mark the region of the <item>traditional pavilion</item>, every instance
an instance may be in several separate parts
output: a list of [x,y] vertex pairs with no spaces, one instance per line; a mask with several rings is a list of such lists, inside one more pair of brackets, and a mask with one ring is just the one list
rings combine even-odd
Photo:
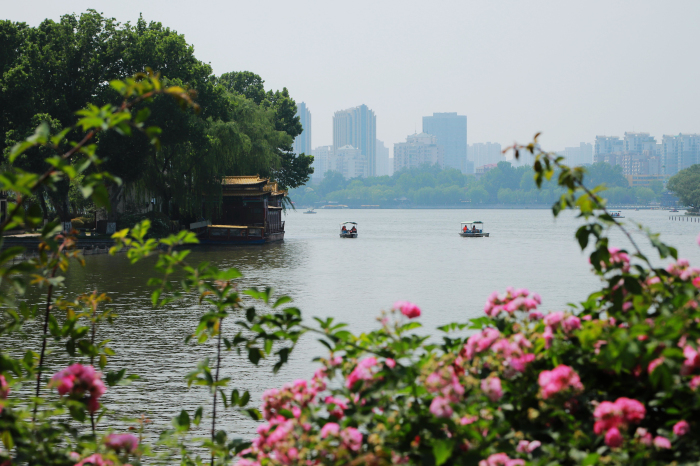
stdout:
[[203,228],[199,235],[200,242],[207,243],[218,243],[237,244],[270,242],[284,240],[284,221],[282,221],[282,202],[287,193],[278,188],[278,184],[257,176],[227,176],[222,180],[223,198],[219,211],[212,216],[211,224]]

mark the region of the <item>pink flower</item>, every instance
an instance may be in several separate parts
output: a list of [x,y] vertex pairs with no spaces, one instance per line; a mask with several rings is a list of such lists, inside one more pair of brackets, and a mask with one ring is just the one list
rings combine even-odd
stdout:
[[664,358],[660,357],[653,360],[649,363],[648,368],[648,373],[651,374],[654,370],[654,369],[660,365],[664,362]]
[[373,379],[373,374],[371,368],[377,365],[377,359],[374,357],[368,357],[359,362],[358,364],[348,377],[346,381],[346,388],[352,388],[357,381],[364,380],[368,381]]
[[560,365],[550,371],[543,371],[539,374],[538,383],[541,388],[541,394],[543,399],[547,399],[562,392],[571,392],[574,394],[581,392],[584,388],[577,373],[571,367],[564,365]]
[[499,296],[498,292],[493,292],[489,298],[484,308],[484,312],[491,317],[496,317],[503,311],[511,314],[516,311],[526,312],[535,310],[537,305],[541,303],[540,295],[534,294],[530,297],[528,289],[521,289],[515,290],[512,288],[508,288],[505,295]]
[[612,427],[606,432],[605,437],[605,442],[609,447],[614,448],[621,446],[623,442],[623,438],[620,432],[617,427]]
[[516,371],[520,373],[524,373],[527,365],[535,359],[535,355],[530,353],[518,357],[512,358],[507,361],[510,367],[511,367]]
[[440,396],[433,398],[429,409],[431,413],[435,416],[441,418],[449,418],[453,414],[453,410],[448,399]]
[[687,345],[683,348],[683,352],[686,359],[683,364],[682,372],[687,374],[691,372],[696,368],[700,367],[700,353],[691,346]]
[[542,312],[538,311],[531,311],[528,316],[529,320],[533,321],[536,320],[541,320],[544,318],[544,314]]
[[137,448],[139,443],[139,439],[135,435],[129,434],[108,434],[105,439],[105,445],[109,448],[114,450],[118,452],[123,451],[127,453],[133,453]]
[[338,436],[340,431],[340,426],[336,423],[330,422],[325,424],[322,428],[320,432],[321,438],[325,438],[329,435],[334,436]]
[[489,349],[494,342],[499,339],[501,335],[498,329],[492,328],[487,328],[480,332],[469,337],[464,347],[465,355],[468,359],[472,359],[477,354]]
[[[331,396],[327,396],[324,400],[324,405],[325,403],[330,415],[334,416],[339,419],[341,419],[345,416],[344,411],[348,409],[348,404],[344,401],[340,399]],[[332,409],[330,405],[335,405]]]
[[475,416],[465,416],[460,419],[460,424],[463,425],[468,425],[474,423],[478,418]]
[[418,317],[421,315],[421,311],[419,307],[411,302],[405,301],[399,301],[394,304],[393,308],[400,310],[401,313],[410,319]]
[[669,439],[665,437],[662,436],[658,436],[654,438],[653,443],[657,448],[662,449],[670,449],[671,447],[671,443]]
[[700,376],[696,376],[692,378],[689,384],[690,388],[693,390],[697,390],[700,386]]
[[647,429],[639,427],[636,431],[635,435],[639,437],[639,442],[644,445],[647,446],[651,446],[653,442],[653,439],[650,433],[648,433]]
[[88,456],[78,463],[75,464],[75,466],[84,466],[88,465],[97,466],[112,466],[114,462],[104,459],[100,454],[96,453],[95,454]]
[[488,398],[493,402],[500,400],[503,395],[500,378],[495,376],[491,376],[481,381],[481,389]]
[[10,392],[10,389],[8,384],[4,376],[0,374],[0,399],[7,399],[8,396]]
[[645,408],[643,404],[636,400],[623,397],[617,399],[614,403],[607,401],[601,402],[595,409],[593,414],[596,421],[594,425],[594,432],[599,435],[613,428],[626,428],[631,423],[639,423],[645,416]]
[[340,434],[340,436],[344,446],[352,451],[357,451],[361,448],[363,437],[359,430],[355,428],[351,427],[346,427]]
[[394,359],[388,358],[385,361],[386,365],[390,368],[392,369],[395,367],[396,363]]
[[508,457],[505,453],[497,453],[489,456],[486,460],[482,460],[479,462],[479,466],[521,466],[525,464],[525,461],[521,459],[512,459]]
[[86,397],[87,407],[89,411],[94,412],[98,410],[100,406],[98,399],[106,392],[106,388],[101,379],[101,373],[96,372],[93,366],[84,366],[80,364],[74,364],[60,371],[53,376],[49,385],[57,388],[58,393],[62,396],[67,394],[72,397],[82,399]]
[[540,446],[541,446],[541,442],[539,441],[534,441],[530,442],[526,440],[521,440],[518,445],[519,446],[515,449],[519,453],[530,453],[536,449]]
[[565,333],[570,333],[574,330],[577,330],[581,328],[580,318],[572,315],[565,318],[562,323],[562,327]]
[[675,435],[680,436],[687,435],[690,431],[690,427],[688,423],[684,420],[682,420],[678,422],[673,426],[673,431]]
[[553,328],[554,329],[558,328],[559,325],[566,315],[560,311],[556,312],[552,312],[548,314],[544,317],[544,321],[545,325]]

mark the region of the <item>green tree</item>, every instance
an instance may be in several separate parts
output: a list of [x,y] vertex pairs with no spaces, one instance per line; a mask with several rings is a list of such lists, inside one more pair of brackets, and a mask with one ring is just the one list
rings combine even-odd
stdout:
[[628,180],[623,175],[622,166],[618,165],[614,166],[604,162],[599,162],[586,167],[587,176],[586,179],[587,186],[594,187],[603,184],[609,188],[618,187],[628,188]]
[[700,164],[697,164],[680,171],[669,179],[667,186],[668,190],[676,195],[680,199],[681,203],[696,210],[700,207]]

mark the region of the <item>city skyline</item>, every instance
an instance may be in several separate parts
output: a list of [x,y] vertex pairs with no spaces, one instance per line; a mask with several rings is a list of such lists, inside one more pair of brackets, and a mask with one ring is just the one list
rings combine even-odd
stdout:
[[[541,141],[546,149],[559,150],[604,134],[622,134],[630,129],[658,135],[698,132],[693,128],[700,90],[695,84],[700,76],[700,65],[687,57],[696,56],[700,41],[700,30],[695,23],[700,14],[700,1],[661,2],[642,0],[634,3],[597,0],[581,3],[540,0],[532,2],[501,1],[447,2],[430,5],[415,1],[332,3],[302,0],[298,2],[238,3],[203,0],[195,8],[180,0],[167,3],[126,0],[117,4],[102,2],[97,10],[122,22],[135,23],[141,12],[145,20],[161,22],[181,34],[194,46],[198,57],[211,65],[215,74],[247,70],[260,74],[269,89],[287,88],[296,102],[304,102],[314,111],[314,147],[332,144],[332,114],[362,101],[382,117],[376,137],[391,146],[421,126],[421,117],[436,112],[456,112],[469,116],[469,139],[476,142],[497,141],[505,147],[515,142],[528,143],[536,132],[542,132]],[[3,6],[4,18],[36,26],[47,17],[57,21],[64,14],[96,8],[92,0],[61,2],[39,0],[32,2],[9,2]],[[291,24],[307,24],[281,39],[276,34],[260,34],[260,30],[285,32]],[[650,63],[683,63],[679,72]],[[243,18],[232,34],[229,18]],[[337,32],[343,28],[353,31],[352,38]],[[257,37],[241,47],[244,37]]]

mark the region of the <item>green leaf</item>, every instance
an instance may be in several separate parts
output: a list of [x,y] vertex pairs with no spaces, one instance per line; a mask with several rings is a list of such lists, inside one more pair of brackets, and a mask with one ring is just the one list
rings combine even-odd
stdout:
[[452,455],[454,446],[454,442],[452,440],[444,439],[440,439],[434,441],[432,446],[433,454],[435,458],[435,462],[436,466],[439,466],[445,463]]
[[203,415],[203,409],[204,408],[200,407],[195,411],[194,421],[192,422],[197,426],[199,426],[200,423]]
[[127,369],[123,369],[119,371],[111,371],[106,374],[106,381],[108,386],[112,387],[117,385],[124,377],[126,370]]
[[238,404],[241,407],[243,407],[247,405],[250,399],[250,395],[248,391],[245,391]]
[[292,298],[288,296],[283,296],[276,300],[272,307],[275,308],[276,308],[284,304],[292,301]]

